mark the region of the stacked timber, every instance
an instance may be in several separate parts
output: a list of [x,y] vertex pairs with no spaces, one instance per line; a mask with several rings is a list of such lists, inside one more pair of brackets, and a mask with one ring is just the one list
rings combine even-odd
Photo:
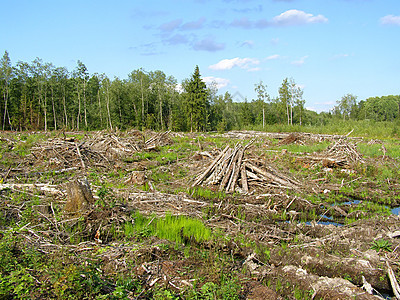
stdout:
[[230,193],[237,191],[244,193],[248,193],[250,189],[257,186],[266,188],[271,187],[276,187],[292,189],[297,189],[300,184],[296,181],[282,174],[270,167],[258,166],[249,159],[245,159],[245,152],[252,142],[244,146],[237,144],[233,149],[227,146],[220,153],[211,163],[196,179],[192,185],[194,187],[203,184],[210,186],[219,186],[218,189],[225,192]]

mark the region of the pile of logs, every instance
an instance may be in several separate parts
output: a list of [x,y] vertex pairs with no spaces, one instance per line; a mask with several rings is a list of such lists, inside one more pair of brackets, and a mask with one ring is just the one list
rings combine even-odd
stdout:
[[194,187],[202,184],[209,185],[219,185],[219,190],[229,193],[236,191],[248,193],[251,187],[260,186],[265,188],[270,187],[276,187],[292,189],[297,189],[300,184],[296,181],[278,172],[270,167],[266,167],[258,166],[249,159],[245,159],[245,152],[252,142],[244,146],[237,144],[233,149],[227,146],[196,179],[192,185]]

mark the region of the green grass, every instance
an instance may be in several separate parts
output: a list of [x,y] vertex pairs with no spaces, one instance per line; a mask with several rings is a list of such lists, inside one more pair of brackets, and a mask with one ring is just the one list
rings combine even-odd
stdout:
[[188,189],[188,194],[192,196],[192,197],[196,199],[209,200],[221,200],[225,199],[227,195],[226,195],[225,191],[214,191],[210,189],[201,187],[202,186],[200,186]]
[[397,138],[400,134],[397,122],[378,122],[371,120],[348,120],[344,121],[341,119],[334,118],[326,120],[326,124],[316,125],[303,125],[301,126],[297,124],[293,125],[281,124],[267,125],[264,130],[261,126],[253,126],[250,128],[245,128],[251,130],[256,130],[268,132],[305,132],[321,134],[333,134],[344,135],[353,130],[350,136],[362,136],[368,138],[376,138],[380,139],[389,138]]
[[[382,149],[382,144],[375,144],[369,145],[366,143],[359,143],[358,145],[358,149],[364,156],[373,158],[380,157],[384,155],[384,153]],[[399,141],[390,139],[391,140],[384,140],[383,142],[384,146],[386,149],[386,153],[385,155],[394,159],[399,159],[400,157],[400,148]]]
[[157,218],[154,216],[147,217],[137,212],[134,215],[134,223],[125,223],[125,235],[128,237],[135,237],[142,238],[150,236],[157,236],[157,237],[181,244],[186,244],[192,242],[202,242],[210,240],[212,236],[211,230],[204,225],[200,220],[191,218],[184,216],[173,216],[169,213],[166,214],[164,218]]

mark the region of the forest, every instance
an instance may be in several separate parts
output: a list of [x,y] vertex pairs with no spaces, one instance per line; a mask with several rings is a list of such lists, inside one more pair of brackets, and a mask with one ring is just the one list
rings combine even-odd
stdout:
[[298,125],[325,125],[338,119],[349,120],[393,121],[399,119],[400,105],[400,95],[373,97],[359,101],[355,95],[345,94],[330,111],[318,113],[306,109],[302,91],[293,78],[284,78],[278,90],[280,94],[274,99],[267,92],[268,86],[261,81],[255,84],[256,99],[237,102],[229,92],[219,96],[216,83],[207,85],[201,78],[200,69],[196,65],[192,74],[180,83],[171,75],[167,75],[162,70],[148,71],[140,68],[129,73],[126,79],[115,78],[111,79],[104,74],[90,74],[84,63],[78,60],[75,69],[71,71],[64,67],[58,67],[37,58],[31,63],[20,61],[13,65],[7,50],[0,60],[0,96],[1,130],[57,130],[62,129],[75,130],[126,129],[130,128],[159,130],[186,131],[226,131],[236,129],[255,129],[264,130],[266,126],[273,124]]

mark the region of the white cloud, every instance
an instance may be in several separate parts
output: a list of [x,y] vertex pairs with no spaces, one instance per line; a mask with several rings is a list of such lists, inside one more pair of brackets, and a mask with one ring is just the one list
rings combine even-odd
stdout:
[[312,111],[317,112],[317,109],[314,107],[306,107],[306,110],[308,110]]
[[246,29],[249,29],[253,27],[253,23],[246,17],[244,17],[240,19],[236,19],[230,24],[234,27],[238,27]]
[[315,15],[313,15],[299,10],[294,9],[283,12],[281,15],[275,16],[272,20],[272,24],[278,26],[302,25],[306,24],[317,23],[325,23],[329,20],[328,19],[322,15],[313,16]]
[[309,56],[304,56],[298,60],[291,62],[292,65],[301,66],[305,63],[305,61],[308,57]]
[[380,20],[382,25],[396,25],[400,26],[400,16],[389,15],[382,17]]
[[234,67],[238,67],[244,69],[248,69],[255,68],[252,66],[260,64],[259,63],[261,62],[257,59],[249,58],[243,58],[235,57],[237,58],[229,59],[224,59],[220,61],[216,64],[212,65],[209,66],[209,69],[216,70],[228,70],[233,68]]
[[270,42],[272,45],[278,45],[280,41],[279,38],[272,38]]
[[275,55],[271,55],[267,57],[266,56],[266,60],[273,60],[281,58],[280,57],[280,55],[276,54]]
[[179,93],[185,92],[184,91],[184,89],[181,83],[180,85],[179,83],[175,86],[175,90]]
[[202,78],[204,82],[208,85],[214,83],[216,83],[216,87],[219,89],[227,86],[230,82],[230,80],[225,78],[214,77],[212,76],[207,76],[209,77],[204,77]]
[[256,72],[261,70],[261,68],[259,67],[255,67],[247,69],[248,72]]
[[315,16],[315,15],[299,10],[293,9],[292,10],[288,10],[276,16],[271,19],[261,19],[254,21],[250,20],[246,17],[241,18],[237,19],[230,23],[230,26],[237,27],[244,29],[250,29],[257,28],[261,29],[270,27],[291,26],[303,25],[315,23],[325,23],[329,20],[324,16],[320,14]]

